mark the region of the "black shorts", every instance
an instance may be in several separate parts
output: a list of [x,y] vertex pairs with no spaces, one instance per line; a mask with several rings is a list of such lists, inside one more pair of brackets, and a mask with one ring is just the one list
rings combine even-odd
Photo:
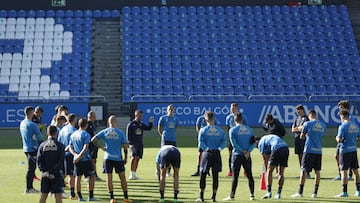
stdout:
[[338,155],[339,155],[340,149],[341,144],[339,142],[336,147],[336,151],[335,154]]
[[140,159],[143,157],[143,147],[144,149],[143,145],[130,145],[130,157],[136,157]]
[[200,147],[198,147],[198,152],[202,153],[204,150]]
[[300,136],[296,136],[295,139],[294,147],[295,151],[295,154],[303,154],[305,144],[306,140],[307,139],[300,139]]
[[304,153],[301,164],[301,169],[306,171],[307,172],[311,172],[313,168],[315,171],[320,170],[321,170],[322,164],[322,155],[320,154]]
[[91,176],[95,176],[95,173],[91,159],[86,161],[79,161],[79,162],[75,164],[74,170],[74,174],[77,176],[85,175],[84,176],[86,177]]
[[161,146],[167,145],[171,145],[176,147],[176,141],[171,141],[161,140]]
[[200,164],[200,172],[203,173],[208,174],[211,167],[213,173],[222,171],[222,162],[220,152],[219,150],[214,150],[212,151],[204,151],[202,154]]
[[90,143],[89,145],[89,149],[90,155],[92,159],[97,159],[98,155],[98,149],[97,145],[93,144],[95,143]]
[[64,161],[64,163],[65,175],[69,175],[73,176],[74,174],[74,170],[73,155],[71,154],[65,154]]
[[233,153],[231,163],[232,170],[236,171],[240,171],[241,166],[243,166],[244,170],[247,174],[251,173],[252,175],[251,171],[252,165],[252,160],[250,156],[247,160],[244,155],[234,155]]
[[282,147],[271,153],[269,160],[269,165],[272,166],[276,166],[287,167],[288,165],[289,150],[288,147]]
[[54,179],[42,178],[41,181],[41,193],[50,193],[48,192],[55,193],[62,193],[63,191],[63,185],[64,181],[62,177],[60,176],[58,176]]
[[233,151],[233,147],[230,141],[228,141],[227,145],[228,143],[228,150],[232,152]]
[[114,168],[115,170],[115,172],[118,173],[124,172],[125,170],[124,162],[122,161],[117,161],[105,159],[103,162],[103,173],[112,173]]
[[357,152],[355,151],[356,152],[340,153],[339,156],[339,166],[340,170],[348,170],[349,168],[354,169],[358,169],[359,167],[358,159],[357,156]]
[[160,164],[159,162],[160,169],[166,168],[170,166],[171,165],[175,168],[180,168],[181,160],[180,152],[177,150],[170,150],[166,152],[168,153],[162,154],[160,154]]

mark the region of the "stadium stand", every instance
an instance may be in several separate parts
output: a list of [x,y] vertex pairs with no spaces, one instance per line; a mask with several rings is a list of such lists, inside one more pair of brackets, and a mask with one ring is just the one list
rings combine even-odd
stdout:
[[358,98],[360,75],[360,59],[346,5],[322,5],[315,6],[124,6],[121,11],[113,10],[0,10],[0,102],[15,102],[44,100],[57,101],[88,102],[90,96],[92,41],[92,23],[94,18],[122,18],[122,60],[123,102],[167,102],[188,101],[192,102],[205,101],[319,101],[336,100],[340,98]]
[[[336,100],[340,98],[349,98],[359,93],[359,88],[352,73],[359,69],[360,60],[346,5],[322,5],[320,6],[190,6],[151,7],[143,6],[123,7],[122,11],[123,21],[123,60],[125,73],[123,77],[124,94],[123,101],[168,101],[174,96],[185,101],[232,101],[236,99],[242,101],[304,101],[308,100],[319,101]],[[349,87],[343,88],[345,76],[349,76],[346,85],[350,80],[354,83]],[[167,78],[171,78],[172,83],[162,81]],[[137,78],[138,82],[129,83],[133,78]],[[160,78],[160,82],[153,81]]]
[[[0,74],[1,102],[42,101],[60,101],[65,100],[87,102],[90,91],[90,79],[89,71],[82,71],[91,68],[90,58],[85,56],[91,55],[91,51],[92,11],[86,11],[76,10],[56,11],[50,10],[46,11],[42,10],[21,10],[17,11],[13,10],[0,10],[0,63],[1,70]],[[77,94],[80,91],[82,95]]]

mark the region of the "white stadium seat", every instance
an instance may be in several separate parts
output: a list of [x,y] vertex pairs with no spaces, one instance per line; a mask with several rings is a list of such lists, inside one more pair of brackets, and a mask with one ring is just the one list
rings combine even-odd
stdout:
[[51,83],[50,88],[50,90],[55,91],[60,91],[60,84],[58,83]]
[[70,99],[70,95],[69,91],[61,91],[59,97],[61,98],[59,99],[65,100],[69,100]]
[[47,93],[50,89],[49,88],[49,83],[40,83],[39,89],[41,90],[39,91],[47,91]]
[[33,18],[29,17],[31,18],[26,18],[26,25],[34,25],[35,23],[35,18]]
[[45,83],[49,84],[50,82],[50,76],[46,75],[45,75],[41,76],[41,77],[40,81],[41,79],[41,83]]
[[54,22],[54,18],[46,18],[45,20],[45,24],[48,25],[54,25],[55,21]]
[[25,25],[26,23],[26,22],[25,18],[19,17],[21,18],[17,18],[16,20],[16,24],[19,25]]
[[19,86],[18,83],[10,83],[9,86],[9,92],[17,92],[19,90]]
[[45,19],[41,17],[35,19],[35,24],[40,25],[44,25],[45,23]]
[[9,84],[9,76],[0,76],[0,84]]
[[18,76],[13,75],[15,76],[10,76],[9,83],[12,84],[19,84],[20,80],[20,77]]

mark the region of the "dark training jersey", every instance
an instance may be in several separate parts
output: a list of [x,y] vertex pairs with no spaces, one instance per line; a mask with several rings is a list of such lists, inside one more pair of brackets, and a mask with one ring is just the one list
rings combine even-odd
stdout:
[[[309,121],[308,117],[305,115],[301,116],[298,116],[294,121],[292,127],[297,127],[301,126],[307,121]],[[294,135],[296,137],[300,136],[301,132],[300,130],[299,132],[295,132]]]
[[91,138],[95,136],[96,132],[95,134],[96,130],[95,123],[91,121],[88,121],[88,126],[86,130],[89,134],[90,134]]
[[286,133],[286,131],[282,124],[278,119],[274,119],[273,123],[271,124],[267,124],[267,123],[263,125],[263,127],[264,131],[268,134],[273,134],[277,135],[281,137],[284,137]]
[[62,168],[63,170],[64,156],[64,145],[55,139],[55,138],[50,137],[40,145],[37,155],[37,160],[40,171],[45,172],[49,172],[49,174],[52,174],[56,176],[60,177],[61,173]]
[[127,125],[126,134],[128,141],[130,145],[134,145],[138,146],[143,145],[143,131],[146,130],[151,130],[153,126],[153,123],[151,122],[150,121],[148,126],[141,121],[140,122],[133,120]]

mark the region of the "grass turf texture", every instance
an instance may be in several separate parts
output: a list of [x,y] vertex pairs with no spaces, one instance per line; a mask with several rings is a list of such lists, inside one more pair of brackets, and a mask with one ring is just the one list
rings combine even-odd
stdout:
[[[353,197],[355,190],[355,186],[353,181],[349,181],[348,190],[350,197],[346,198],[334,198],[334,195],[341,193],[341,185],[340,181],[331,181],[337,175],[337,171],[335,161],[333,157],[335,150],[335,145],[334,136],[337,129],[328,129],[327,135],[324,139],[323,162],[323,169],[321,173],[321,179],[318,198],[315,200],[310,197],[313,190],[313,179],[307,180],[305,184],[304,193],[304,198],[296,199],[290,198],[291,195],[296,193],[298,189],[298,179],[294,177],[299,176],[299,168],[297,158],[292,147],[290,150],[289,165],[285,172],[285,182],[280,202],[360,202],[360,197]],[[0,148],[3,148],[0,152],[0,202],[8,203],[19,202],[38,202],[40,195],[36,194],[28,195],[24,194],[25,183],[26,163],[25,156],[21,149],[21,140],[17,129],[0,130]],[[160,139],[155,130],[146,133],[144,140],[146,146],[143,159],[141,160],[137,174],[141,179],[137,180],[128,181],[129,197],[137,202],[156,202],[159,200],[158,183],[154,173],[154,160],[159,148]],[[193,202],[199,196],[199,177],[190,177],[196,168],[197,148],[195,147],[197,143],[193,128],[180,128],[178,131],[178,145],[182,155],[182,162],[180,172],[180,185],[179,202]],[[217,201],[222,203],[222,199],[229,195],[231,187],[231,178],[227,177],[228,167],[227,163],[228,153],[227,148],[222,152],[223,164],[223,172],[219,174],[219,187],[217,195]],[[279,201],[274,199],[266,200],[260,199],[266,192],[259,190],[260,177],[262,160],[257,148],[252,152],[253,166],[253,172],[255,180],[255,202],[271,202]],[[242,176],[243,172],[241,169],[238,186],[234,202],[249,202],[249,193],[247,179]],[[95,187],[95,197],[100,198],[102,202],[109,202],[109,199],[106,186],[106,182],[96,182]],[[172,202],[173,197],[172,178],[167,177],[166,185],[165,198],[166,202]],[[123,196],[118,177],[114,175],[115,197],[118,202],[122,202]],[[212,190],[212,177],[207,177],[207,184],[205,194],[205,201],[210,202]],[[105,180],[105,175],[101,173],[102,161],[103,152],[100,149],[97,167],[98,172],[101,178]],[[86,182],[82,182],[82,191],[84,198],[88,197],[86,186]],[[285,139],[291,147],[293,143],[293,137],[288,133]],[[40,181],[34,181],[34,187],[40,190]],[[277,187],[274,181],[273,188],[273,195],[276,193]],[[129,177],[129,164],[127,164],[126,177]],[[262,135],[261,129],[255,129],[255,133]],[[48,202],[54,202],[53,197],[49,197]],[[63,202],[77,202],[65,199]],[[38,168],[35,174],[40,175]],[[69,188],[64,189],[69,194]],[[288,128],[287,132],[291,132]],[[24,166],[21,162],[25,162]]]

